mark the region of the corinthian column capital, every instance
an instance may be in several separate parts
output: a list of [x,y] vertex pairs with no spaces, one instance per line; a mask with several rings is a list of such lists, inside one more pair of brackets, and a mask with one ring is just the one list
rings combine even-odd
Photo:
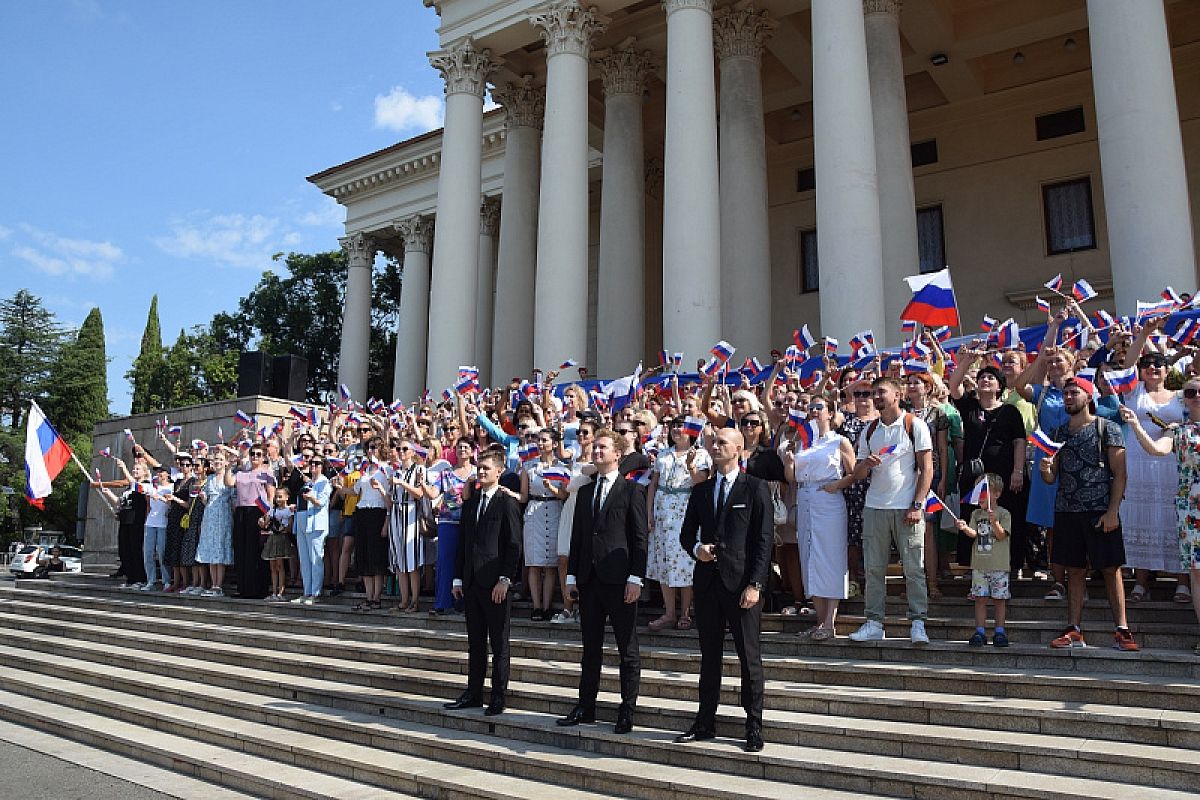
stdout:
[[433,52],[428,54],[431,65],[441,73],[445,83],[445,95],[460,93],[470,94],[482,98],[488,75],[503,62],[499,59],[493,57],[489,49],[477,50],[472,39],[468,38],[457,46],[448,50]]
[[530,17],[530,23],[541,28],[540,34],[546,44],[546,54],[547,58],[566,53],[589,57],[593,38],[607,28],[607,18],[600,16],[594,7],[583,8],[577,0],[565,0],[565,2],[553,2],[543,12]]
[[405,252],[422,252],[428,255],[431,251],[434,226],[434,218],[430,215],[423,215],[419,214],[393,222],[393,227],[403,239]]
[[900,13],[902,4],[902,0],[863,0],[864,15],[881,14],[892,16],[898,20]]
[[721,9],[716,13],[714,21],[714,45],[720,59],[733,58],[749,58],[759,60],[766,42],[770,39],[778,23],[770,18],[767,11],[756,11],[750,8],[736,9],[727,7]]
[[346,255],[349,267],[366,266],[371,266],[374,260],[374,256],[377,249],[373,239],[362,232],[339,238],[339,243]]
[[521,127],[540,129],[543,124],[546,93],[545,88],[533,86],[533,75],[523,75],[521,83],[507,83],[502,87],[492,87],[491,92],[492,99],[506,110],[506,130]]
[[597,55],[593,62],[601,71],[605,95],[609,97],[619,94],[642,94],[646,77],[658,69],[649,50],[637,51],[634,46],[635,40],[630,38],[616,48]]
[[666,15],[669,16],[675,11],[683,9],[698,9],[711,14],[713,9],[713,0],[662,0],[662,6]]
[[484,196],[481,203],[480,218],[480,235],[494,238],[498,232],[501,204],[500,198]]

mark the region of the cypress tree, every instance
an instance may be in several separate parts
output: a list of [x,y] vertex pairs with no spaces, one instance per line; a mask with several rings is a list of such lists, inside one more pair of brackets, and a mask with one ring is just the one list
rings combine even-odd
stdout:
[[74,340],[64,346],[50,376],[46,412],[52,422],[62,434],[74,443],[76,437],[89,438],[96,423],[108,416],[107,375],[106,369],[107,363],[103,323],[100,308],[94,308],[87,316]]
[[163,349],[157,303],[156,293],[152,298],[139,353],[126,377],[132,381],[132,397],[131,414],[138,414],[153,410],[161,401],[161,392],[158,384],[162,376]]

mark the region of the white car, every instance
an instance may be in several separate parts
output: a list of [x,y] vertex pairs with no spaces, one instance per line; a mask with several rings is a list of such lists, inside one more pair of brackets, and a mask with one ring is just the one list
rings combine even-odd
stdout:
[[82,571],[82,551],[78,548],[67,545],[58,545],[54,546],[27,544],[22,546],[12,558],[9,571],[16,577],[45,577],[48,572],[46,565],[50,557],[52,549],[57,548],[63,565],[62,571],[77,573]]

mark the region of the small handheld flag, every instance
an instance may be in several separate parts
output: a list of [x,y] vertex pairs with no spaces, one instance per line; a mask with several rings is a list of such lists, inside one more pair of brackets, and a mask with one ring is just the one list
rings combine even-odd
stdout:
[[131,442],[136,443],[136,440],[130,428],[124,428],[123,432],[126,438]]
[[693,438],[699,437],[702,433],[706,422],[704,418],[691,416],[686,416],[683,426],[683,434]]
[[839,340],[838,340],[828,336],[823,337],[824,344],[824,348],[826,355],[835,355],[839,346]]
[[1053,457],[1061,448],[1064,443],[1055,442],[1044,432],[1040,428],[1036,428],[1030,436],[1029,441],[1039,450],[1049,456]]
[[104,458],[112,458],[111,448],[105,447],[98,451],[97,456]]
[[876,455],[881,456],[890,455],[895,453],[898,449],[898,445],[889,445],[882,448],[876,452]]
[[542,479],[550,483],[566,484],[570,481],[571,475],[568,469],[561,467],[553,466],[545,468],[542,472]]
[[568,358],[560,365],[560,370],[567,369],[577,366],[578,362],[574,359]]
[[345,403],[351,400],[351,391],[345,383],[339,383],[339,395],[342,402]]
[[1035,302],[1039,310],[1049,315],[1051,310],[1051,306],[1050,302],[1035,295]]
[[1098,296],[1098,294],[1085,279],[1080,279],[1073,284],[1071,295],[1079,302],[1085,302]]
[[926,498],[924,506],[924,513],[929,514],[936,513],[946,509],[945,505],[936,494],[930,491]]
[[268,514],[270,511],[270,507],[265,500],[261,497],[256,497],[255,502],[255,506],[264,514]]
[[796,441],[799,449],[804,450],[809,449],[820,437],[820,428],[814,420],[807,420],[796,428],[797,434]]
[[1044,286],[1054,292],[1060,292],[1062,285],[1062,276],[1061,273],[1045,283]]
[[803,351],[810,349],[815,343],[815,339],[809,330],[807,322],[799,329],[793,331],[793,340],[796,346]]
[[991,502],[990,492],[986,476],[979,480],[964,500],[965,503],[982,507],[990,508]]
[[1113,392],[1116,394],[1124,394],[1133,391],[1139,382],[1137,372],[1137,367],[1133,366],[1125,369],[1107,372],[1104,376]]
[[234,420],[244,427],[248,427],[254,424],[254,419],[240,409],[235,412]]
[[725,341],[721,340],[711,348],[710,352],[719,360],[723,363],[728,361],[737,349]]

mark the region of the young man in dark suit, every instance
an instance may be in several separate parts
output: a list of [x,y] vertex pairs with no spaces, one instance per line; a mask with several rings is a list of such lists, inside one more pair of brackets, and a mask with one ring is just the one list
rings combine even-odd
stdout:
[[725,629],[730,628],[741,666],[741,701],[746,713],[746,751],[755,753],[763,749],[762,722],[764,679],[760,647],[760,632],[763,589],[769,573],[773,536],[773,515],[768,483],[741,472],[739,462],[744,437],[734,428],[719,429],[710,448],[714,464],[714,476],[692,488],[680,534],[681,546],[697,560],[693,580],[695,615],[701,648],[700,703],[695,721],[689,730],[675,739],[680,743],[715,738],[715,716],[719,701]]
[[511,608],[510,586],[518,571],[522,539],[522,526],[518,502],[498,484],[504,468],[503,455],[486,451],[479,459],[477,470],[479,489],[464,503],[460,525],[460,542],[452,591],[456,598],[463,598],[469,645],[468,689],[455,701],[445,704],[448,709],[482,707],[483,685],[487,669],[488,645],[490,640],[493,659],[491,698],[484,715],[497,715],[504,711],[510,661],[509,641]]
[[583,649],[578,701],[574,709],[557,723],[565,727],[595,721],[595,704],[599,686],[606,621],[610,621],[620,655],[621,702],[614,731],[620,735],[633,729],[632,716],[638,693],[640,677],[640,659],[636,631],[637,607],[647,560],[647,517],[646,494],[642,486],[621,476],[618,464],[629,443],[611,430],[596,431],[591,452],[596,471],[593,482],[580,488],[574,513],[566,582],[568,590],[578,592]]

